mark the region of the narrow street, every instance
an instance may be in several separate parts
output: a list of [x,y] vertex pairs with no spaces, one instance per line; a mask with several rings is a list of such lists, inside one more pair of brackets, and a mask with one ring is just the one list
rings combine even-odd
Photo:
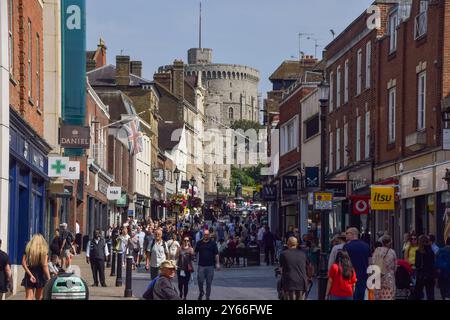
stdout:
[[[274,270],[275,266],[267,266],[261,263],[261,266],[251,267],[241,267],[223,268],[218,272],[215,271],[211,296],[211,300],[276,300],[278,297],[276,286],[277,281]],[[133,274],[133,295],[138,298],[141,297],[150,281],[150,277],[149,272],[141,269]],[[197,280],[195,276],[189,287],[188,300],[197,300],[199,292],[197,284]],[[312,300],[317,296],[317,285],[315,283],[308,297]]]

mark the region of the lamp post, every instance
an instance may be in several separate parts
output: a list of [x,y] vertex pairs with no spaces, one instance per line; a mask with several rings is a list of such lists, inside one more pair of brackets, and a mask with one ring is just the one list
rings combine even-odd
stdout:
[[[326,126],[327,112],[329,99],[330,87],[325,78],[319,86],[320,98],[320,104],[321,138],[321,158],[320,187],[321,191],[325,191],[325,178],[326,170],[325,172],[326,162],[326,143],[327,133]],[[328,277],[327,276],[327,248],[329,227],[328,212],[322,210],[321,215],[321,250],[319,264],[318,287],[318,300],[325,300]]]
[[[180,174],[180,170],[176,167],[173,173],[176,183],[176,189],[175,198],[179,197],[178,196],[178,183]],[[175,230],[178,235],[178,218],[179,212],[175,212],[176,216],[176,223]]]
[[190,206],[193,212],[193,205],[194,193],[194,189],[196,182],[196,180],[194,176],[192,176],[190,180],[190,183],[192,187],[191,192]]
[[217,220],[219,217],[219,189],[220,185],[219,181],[219,177],[217,175],[216,180],[217,180],[216,185],[217,193],[216,197],[217,211]]

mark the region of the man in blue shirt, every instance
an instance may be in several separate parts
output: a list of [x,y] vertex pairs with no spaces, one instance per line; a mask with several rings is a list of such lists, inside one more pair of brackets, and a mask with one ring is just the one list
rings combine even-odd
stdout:
[[347,245],[346,243],[343,249],[348,252],[357,277],[357,281],[354,294],[354,300],[364,300],[368,276],[367,271],[369,264],[369,258],[371,257],[371,253],[369,245],[365,242],[359,239],[359,230],[356,228],[349,228],[346,232]]

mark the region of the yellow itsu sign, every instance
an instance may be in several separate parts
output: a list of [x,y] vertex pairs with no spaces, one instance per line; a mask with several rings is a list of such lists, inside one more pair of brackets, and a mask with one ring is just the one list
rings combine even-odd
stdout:
[[371,210],[395,210],[395,191],[394,187],[388,186],[371,186]]

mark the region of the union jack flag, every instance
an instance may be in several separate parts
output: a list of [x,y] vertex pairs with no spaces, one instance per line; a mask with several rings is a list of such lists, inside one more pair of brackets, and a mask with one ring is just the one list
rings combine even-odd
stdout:
[[141,137],[140,126],[140,122],[138,118],[137,118],[124,125],[124,127],[127,132],[130,154],[133,155],[137,154],[143,151],[142,136]]

